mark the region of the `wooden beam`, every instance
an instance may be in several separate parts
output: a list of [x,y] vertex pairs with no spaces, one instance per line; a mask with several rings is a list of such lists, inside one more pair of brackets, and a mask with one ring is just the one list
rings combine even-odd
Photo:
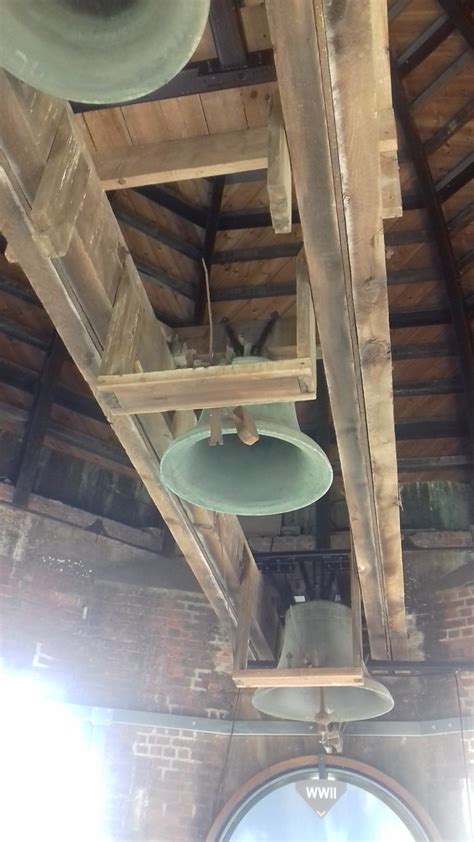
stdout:
[[[226,176],[216,176],[213,180],[211,187],[211,195],[206,224],[204,242],[200,256],[199,279],[195,302],[194,323],[201,324],[205,319],[207,300],[206,269],[210,283],[212,268],[212,261],[217,233],[220,213],[226,180]],[[202,261],[204,261],[205,269]]]
[[466,410],[469,423],[471,447],[474,451],[474,418],[471,410],[474,405],[474,365],[472,343],[461,278],[444,213],[441,205],[440,192],[434,182],[422,142],[413,119],[405,92],[394,68],[392,79],[394,100],[397,114],[404,133],[425,203],[429,222],[433,232],[435,245],[443,272],[450,312],[455,334],[455,342],[458,350],[466,399]]
[[446,67],[418,94],[414,98],[410,100],[410,107],[412,111],[419,109],[433,96],[435,92],[445,85],[463,68],[472,61],[472,52],[468,49],[455,59]]
[[[109,406],[95,391],[95,384],[100,368],[119,280],[127,268],[129,280],[145,293],[107,199],[95,174],[93,163],[79,135],[68,107],[62,103],[57,117],[54,100],[22,85],[0,70],[0,227],[22,268],[42,302],[78,368],[94,392],[105,414],[109,416]],[[216,515],[200,508],[183,504],[163,487],[160,480],[159,462],[164,444],[173,438],[166,419],[160,414],[153,416],[115,419],[112,427],[186,558],[195,576],[217,615],[232,634],[237,618],[236,602],[239,586],[238,567],[244,551],[245,539],[237,518]],[[69,251],[61,258],[51,259],[34,238],[35,230],[31,220],[31,209],[43,175],[63,108],[68,110],[70,122],[70,141],[78,145],[90,171],[86,195],[73,227]],[[260,599],[257,603],[258,615],[253,622],[250,646],[254,655],[272,656],[277,624],[276,614]],[[43,125],[45,112],[49,113],[48,134],[33,131],[36,120],[40,130]]]
[[471,9],[471,14],[469,14],[468,8],[470,4],[466,3],[464,7],[459,0],[438,0],[454,25],[465,39],[473,51],[474,49],[474,25],[472,15],[472,6]]
[[447,173],[435,183],[435,188],[440,202],[443,203],[453,196],[457,192],[474,178],[474,152],[471,152],[461,161]]
[[[242,405],[262,404],[281,401],[313,400],[315,396],[313,362],[311,356],[295,359],[249,363],[243,366],[219,365],[171,370],[156,370],[142,373],[130,374],[102,374],[97,381],[96,388],[99,393],[111,396],[109,414],[114,417],[125,415],[144,414],[176,410],[201,409]],[[118,333],[123,338],[123,330]]]
[[267,185],[272,223],[275,233],[290,233],[292,225],[292,186],[291,165],[279,93],[275,92],[272,97],[268,129],[268,162]]
[[100,151],[93,158],[103,189],[110,190],[130,188],[226,174],[238,172],[246,172],[266,168],[268,160],[267,133],[265,127],[232,132],[171,140],[158,143]]
[[253,564],[249,563],[249,553],[245,553],[243,563],[240,587],[239,604],[239,610],[234,651],[234,658],[233,667],[234,671],[245,670],[247,667],[249,652],[249,644],[251,633],[252,618],[255,612],[255,605],[257,584],[257,580],[255,574],[257,568]]
[[47,427],[50,408],[53,402],[53,390],[63,362],[65,358],[65,349],[57,334],[55,334],[50,350],[45,362],[37,387],[30,419],[23,443],[17,473],[13,498],[13,503],[18,506],[25,506],[32,491]]
[[362,669],[352,666],[345,668],[341,667],[337,668],[265,669],[250,669],[233,672],[232,678],[237,687],[246,689],[273,688],[359,686],[364,683]]
[[188,202],[178,195],[165,188],[156,185],[150,186],[136,188],[136,192],[155,203],[199,227],[205,228],[207,216],[206,209]]
[[160,228],[150,220],[145,221],[129,214],[112,204],[115,216],[119,222],[126,226],[134,229],[140,231],[160,243],[179,253],[183,254],[193,260],[199,259],[201,252],[200,248],[192,243],[184,240],[179,240]]
[[424,143],[425,153],[428,155],[433,154],[461,129],[465,125],[469,122],[474,114],[474,97],[471,97],[459,110]]
[[442,14],[407,47],[397,58],[397,66],[401,76],[405,76],[413,70],[443,42],[454,29],[454,25],[447,14]]
[[373,164],[378,152],[371,13],[370,2],[336,5],[318,0],[268,0],[267,9],[291,158],[321,344],[342,469],[372,653],[406,653],[407,642],[399,514],[386,276],[381,217],[381,197],[377,171]]
[[211,0],[209,20],[219,60],[223,68],[240,67],[246,67],[247,57],[240,19],[236,0]]

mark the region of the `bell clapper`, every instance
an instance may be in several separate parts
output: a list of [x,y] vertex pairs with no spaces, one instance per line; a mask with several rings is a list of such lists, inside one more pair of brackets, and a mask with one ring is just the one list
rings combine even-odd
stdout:
[[[235,425],[237,435],[241,442],[252,447],[259,440],[259,436],[256,425],[252,417],[241,405],[226,413],[224,417],[227,419],[232,420]],[[219,409],[213,409],[209,411],[209,421],[210,433],[208,441],[210,446],[223,445],[222,424],[222,411]]]
[[250,446],[254,444],[259,440],[259,436],[255,422],[250,414],[241,405],[233,409],[229,416],[235,423],[237,435],[242,443]]
[[320,742],[326,752],[330,754],[342,752],[342,731],[339,723],[332,722],[329,714],[325,707],[324,688],[320,689],[320,708],[315,718],[316,732],[319,737]]
[[341,754],[343,750],[342,730],[339,723],[330,723],[323,731],[319,732],[319,740],[325,752],[329,754]]

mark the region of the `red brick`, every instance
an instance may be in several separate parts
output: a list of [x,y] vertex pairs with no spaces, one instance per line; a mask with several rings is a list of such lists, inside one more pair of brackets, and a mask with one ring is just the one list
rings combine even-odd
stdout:
[[464,607],[465,605],[465,598],[461,599],[457,599],[448,601],[443,607],[443,610],[447,613],[449,613],[452,609],[456,609],[460,607]]
[[467,625],[467,620],[463,617],[458,617],[457,619],[447,620],[442,624],[445,629],[455,629],[460,628]]

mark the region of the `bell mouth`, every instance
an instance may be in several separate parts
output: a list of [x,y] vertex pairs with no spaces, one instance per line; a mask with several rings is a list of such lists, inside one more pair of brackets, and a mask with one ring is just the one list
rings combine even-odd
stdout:
[[122,103],[141,98],[162,87],[178,73],[192,57],[202,37],[209,16],[210,0],[97,0],[1,0],[0,65],[22,81],[48,94],[77,102],[95,104]]
[[[394,706],[394,701],[388,689],[381,683],[366,677],[364,685],[357,687],[324,687],[324,706],[332,722],[347,722],[371,719],[388,713]],[[253,706],[262,713],[281,719],[309,722],[314,722],[321,707],[321,690],[317,688],[269,688],[256,691],[252,700]]]
[[162,481],[168,488],[185,501],[219,512],[245,516],[278,514],[302,508],[321,498],[328,490],[332,482],[333,472],[326,454],[312,439],[302,433],[266,421],[256,425],[261,439],[252,446],[244,445],[237,436],[233,425],[226,422],[222,423],[223,445],[212,447],[208,444],[209,431],[198,426],[190,429],[165,452],[160,465]]

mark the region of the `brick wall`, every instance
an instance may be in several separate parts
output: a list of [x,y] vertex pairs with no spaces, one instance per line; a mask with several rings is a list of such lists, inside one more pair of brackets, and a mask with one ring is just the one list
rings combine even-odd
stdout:
[[203,594],[95,583],[88,568],[80,563],[55,559],[19,567],[13,560],[2,559],[0,570],[0,608],[3,619],[2,654],[9,664],[24,668],[42,668],[48,680],[60,683],[68,701],[81,704],[217,716],[226,716],[232,705],[233,687],[228,674],[230,667],[230,648]]
[[152,840],[158,842],[189,842],[193,840],[203,840],[217,810],[221,779],[225,763],[228,738],[224,736],[160,728],[138,728],[121,726],[110,728],[107,735],[106,752],[106,769],[113,782],[109,804],[109,828],[114,840]]
[[[230,678],[231,650],[203,594],[95,583],[91,569],[77,560],[47,558],[18,564],[14,559],[0,558],[0,615],[2,619],[1,657],[9,667],[40,673],[44,681],[59,688],[67,701],[78,704],[216,718],[228,717],[234,705],[234,688]],[[156,842],[182,842],[204,839],[216,807],[209,793],[217,794],[225,756],[226,738],[178,731],[112,725],[105,729],[104,757],[109,797],[107,809],[109,831],[113,840],[152,840]]]
[[436,613],[439,631],[440,656],[444,653],[453,658],[474,658],[474,586],[465,586],[460,588],[454,588],[436,593],[435,599]]
[[[8,663],[18,667],[39,670],[44,677],[65,689],[68,701],[82,704],[229,719],[234,710],[235,694],[229,675],[231,663],[230,645],[201,594],[95,583],[90,569],[82,562],[56,558],[20,564],[7,558],[0,559],[0,614],[3,619],[2,655]],[[140,726],[112,725],[102,730],[108,790],[108,826],[113,842],[202,842],[220,805],[252,775],[276,761],[318,751],[315,739],[245,738]],[[465,757],[473,770],[474,734],[466,733],[464,747],[458,735],[424,738],[347,739],[344,751],[378,766],[413,791],[443,830],[445,839],[456,842],[469,836],[448,836],[449,816],[462,812],[462,785]],[[435,595],[436,632],[431,639],[431,657],[472,657],[473,588],[462,588]],[[416,679],[399,679],[393,690],[400,702],[394,718],[431,718],[430,694],[443,695],[443,715],[457,715],[456,681],[451,677],[436,685],[425,679],[422,696]],[[458,677],[463,713],[473,713],[474,676],[462,673]],[[249,700],[238,715],[243,719],[252,714]]]

